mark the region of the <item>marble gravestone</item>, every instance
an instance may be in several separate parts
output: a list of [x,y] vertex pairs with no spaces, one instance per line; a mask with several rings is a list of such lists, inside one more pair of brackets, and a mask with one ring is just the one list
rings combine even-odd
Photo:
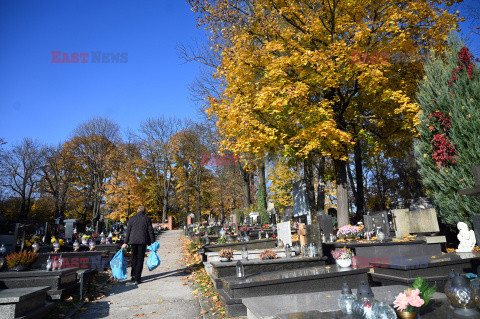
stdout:
[[290,222],[288,221],[286,222],[282,222],[277,224],[277,229],[278,239],[283,242],[284,245],[288,244],[292,247],[291,230]]
[[301,180],[294,183],[293,188],[293,207],[294,217],[307,216],[307,224],[311,224],[311,216],[309,207],[307,194],[306,185],[303,180]]
[[366,231],[377,231],[377,227],[380,227],[383,233],[388,237],[390,236],[390,227],[388,219],[388,214],[385,210],[381,212],[373,213],[367,213],[364,217],[364,223]]

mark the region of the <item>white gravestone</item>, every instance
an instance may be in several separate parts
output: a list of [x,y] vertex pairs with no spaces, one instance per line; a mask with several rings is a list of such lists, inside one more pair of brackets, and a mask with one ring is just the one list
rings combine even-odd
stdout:
[[286,222],[282,222],[277,224],[277,229],[278,239],[282,241],[284,245],[289,244],[291,247],[292,245],[291,232],[290,222],[288,221]]
[[73,226],[76,221],[76,219],[66,219],[64,220],[65,228],[65,238],[67,242],[72,241],[72,237],[74,233],[74,228]]

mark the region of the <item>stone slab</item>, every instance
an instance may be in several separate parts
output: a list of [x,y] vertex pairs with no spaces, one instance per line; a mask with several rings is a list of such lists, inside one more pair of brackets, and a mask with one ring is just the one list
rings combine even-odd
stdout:
[[[251,250],[248,250],[249,260],[256,259],[260,259],[259,255],[265,250],[263,249],[255,249]],[[218,252],[206,252],[205,254],[207,262],[210,262],[219,261]],[[274,251],[277,253],[278,257],[285,257],[285,249],[283,248],[271,248],[270,250]],[[233,260],[241,260],[242,258],[242,251],[233,251]]]
[[10,319],[21,317],[39,308],[43,308],[45,306],[46,294],[50,287],[33,287],[29,288],[7,289],[0,290],[0,319]]
[[47,292],[48,296],[48,300],[56,300],[61,299],[62,296],[74,290],[78,287],[77,274],[77,269],[63,269],[52,271],[40,270],[35,270],[20,272],[13,271],[3,272],[0,273],[0,289],[15,289],[47,286],[51,288]]
[[349,282],[352,286],[356,286],[362,281],[368,281],[367,269],[340,268],[336,266],[327,266],[313,267],[284,271],[279,271],[247,276],[243,279],[239,279],[235,277],[228,277],[222,278],[223,288],[219,290],[219,294],[226,305],[226,309],[229,316],[243,316],[247,314],[246,308],[242,303],[242,298],[288,294],[295,294],[299,293],[328,291],[334,289],[340,289],[344,282]]
[[[292,257],[290,258],[282,258],[270,260],[263,260],[259,259],[242,261],[244,268],[245,275],[250,275],[283,270],[298,269],[325,265],[326,258],[322,257],[309,258],[297,257]],[[211,272],[209,272],[216,289],[222,288],[223,286],[221,278],[232,276],[235,276],[236,265],[237,261],[233,261],[229,262],[211,262]]]
[[414,282],[417,277],[421,277],[431,284],[436,284],[439,291],[443,291],[445,283],[448,279],[448,272],[453,269],[460,273],[476,273],[476,269],[480,264],[480,253],[450,253],[441,255],[398,260],[386,263],[380,267],[372,269],[370,275],[374,284],[379,285],[393,285],[398,284],[409,285]]
[[[312,311],[324,314],[339,311],[338,302],[340,294],[340,290],[329,291],[310,293],[288,294],[272,296],[267,296],[248,298],[243,298],[242,303],[247,307],[247,319],[269,319],[276,318],[279,314],[296,313],[303,313]],[[395,285],[384,287],[372,287],[376,299],[392,305],[395,296],[409,287],[402,285]],[[446,296],[442,293],[436,292],[433,297],[433,300],[445,300]],[[352,288],[352,292],[355,294],[357,290]]]

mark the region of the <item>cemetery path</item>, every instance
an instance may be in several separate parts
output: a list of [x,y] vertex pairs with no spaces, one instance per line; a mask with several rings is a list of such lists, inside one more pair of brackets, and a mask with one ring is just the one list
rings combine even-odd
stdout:
[[128,278],[113,286],[105,298],[90,303],[86,306],[86,310],[78,312],[73,318],[78,319],[111,318],[119,319],[128,318],[177,318],[192,319],[201,317],[198,300],[192,295],[190,287],[183,285],[184,280],[183,263],[181,263],[181,244],[180,240],[183,233],[182,230],[164,231],[157,239],[161,246],[157,252],[161,260],[161,265],[153,271],[149,271],[145,264],[142,274],[142,283],[137,286],[130,281],[130,269],[128,269]]

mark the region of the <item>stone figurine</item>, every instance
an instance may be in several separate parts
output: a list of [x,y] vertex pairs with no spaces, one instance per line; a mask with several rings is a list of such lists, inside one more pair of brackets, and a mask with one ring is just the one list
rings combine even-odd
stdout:
[[473,230],[469,230],[468,226],[465,222],[460,222],[456,225],[459,231],[457,237],[460,242],[460,243],[456,252],[472,252],[476,242],[475,234]]

